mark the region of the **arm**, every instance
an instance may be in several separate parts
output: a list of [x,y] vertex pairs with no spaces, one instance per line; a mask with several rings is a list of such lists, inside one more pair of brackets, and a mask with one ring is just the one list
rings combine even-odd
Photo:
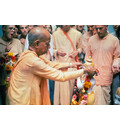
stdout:
[[77,63],[77,62],[70,64],[72,63],[61,63],[53,61],[48,60],[48,59],[43,56],[40,56],[40,60],[41,59],[48,65],[53,68],[58,69],[65,69],[73,67],[76,67],[77,65],[82,66],[82,64],[81,63]]
[[42,77],[53,80],[58,81],[62,81],[62,82],[72,79],[74,79],[80,76],[84,73],[84,70],[83,69],[76,71],[67,72],[63,72],[59,70],[53,68],[48,65],[41,60],[40,59],[36,59],[38,60],[35,60],[33,64],[31,70],[33,74],[34,72],[34,74],[39,76]]
[[120,65],[119,67],[120,55],[120,49],[119,40],[117,38],[117,42],[116,40],[114,47],[115,46],[114,52],[113,55],[113,63],[112,67],[113,73],[118,73],[119,71],[119,69]]

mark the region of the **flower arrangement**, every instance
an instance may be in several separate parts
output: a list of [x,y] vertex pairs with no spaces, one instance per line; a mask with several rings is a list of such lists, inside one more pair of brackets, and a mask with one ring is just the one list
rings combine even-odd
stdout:
[[12,55],[14,54],[10,52],[9,52],[7,56],[6,61],[5,69],[7,73],[6,83],[8,84],[11,71],[12,71],[13,67],[16,62],[16,57]]
[[73,92],[72,100],[71,105],[79,105],[80,92],[77,86],[77,80],[75,80],[75,84]]
[[[78,78],[78,79],[75,80],[75,84],[72,98],[71,105],[91,105],[93,104],[95,99],[94,95],[94,91],[92,91],[92,89],[95,84],[95,79],[89,75],[88,74],[84,74],[83,76]],[[92,61],[91,57],[90,56],[89,59],[86,60],[85,67],[92,66],[93,68],[94,64]],[[99,72],[96,68],[96,74],[100,73]]]
[[6,68],[5,66],[6,71],[10,71],[11,73],[14,63],[15,65],[16,59],[16,57],[12,55],[14,54],[10,52],[8,54],[8,58],[6,60]]
[[[95,80],[93,84],[91,81],[92,77],[91,77],[87,75],[86,76],[85,81],[84,81],[82,85],[83,85],[83,88],[78,88],[77,85],[77,80],[75,80],[75,84],[72,98],[71,105],[88,105],[86,104],[93,105],[90,103],[93,103],[92,99],[89,98],[91,98],[90,94],[91,95],[93,95],[93,96],[92,96],[93,100],[94,100],[94,96],[94,92],[93,91],[89,93],[88,93],[90,88],[95,85]],[[89,103],[88,102],[89,99]]]

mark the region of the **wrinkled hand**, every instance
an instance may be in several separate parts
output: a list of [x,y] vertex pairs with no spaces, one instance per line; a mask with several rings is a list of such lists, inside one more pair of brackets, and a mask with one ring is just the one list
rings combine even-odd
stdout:
[[89,67],[84,69],[84,73],[86,73],[92,77],[96,74],[97,74],[96,69],[93,67]]
[[83,68],[83,64],[79,62],[75,62],[73,63],[72,64],[72,68],[77,68],[78,65],[81,70]]
[[71,52],[69,55],[70,58],[75,58],[78,54],[79,53],[77,49],[76,51]]
[[57,50],[57,54],[60,56],[64,57],[67,53],[66,54],[63,50],[59,50],[58,52]]

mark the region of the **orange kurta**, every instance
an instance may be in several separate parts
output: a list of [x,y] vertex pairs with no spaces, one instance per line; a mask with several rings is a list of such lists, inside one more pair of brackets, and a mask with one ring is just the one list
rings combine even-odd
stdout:
[[112,68],[112,64],[116,61],[119,56],[120,58],[120,49],[119,42],[117,38],[110,34],[109,34],[105,37],[102,39],[101,40],[97,34],[93,36],[89,39],[89,41],[88,46],[86,54],[86,60],[90,55],[92,58],[94,63],[94,67],[98,69],[99,71],[99,75],[97,76],[95,76],[96,84],[93,88],[93,89],[95,93],[95,100],[94,104],[97,105],[106,105],[110,103],[110,86],[112,82],[113,76]]
[[[53,51],[55,58],[56,61],[59,62],[63,62],[67,63],[66,62],[70,63],[71,62],[75,62],[75,58],[71,58],[70,59],[69,54],[74,51],[72,46],[70,42],[66,36],[63,32],[62,29],[61,29],[57,30],[57,31],[53,33]],[[74,80],[69,80],[71,81],[61,82],[55,82],[54,97],[54,104],[57,105],[61,104],[62,105],[69,105],[72,98],[74,84]],[[76,51],[77,50],[78,50],[80,54],[81,50],[82,52],[81,33],[76,30],[72,28],[67,32],[68,37],[69,36],[73,43]],[[64,57],[60,56],[58,56],[56,52],[59,50],[62,50],[67,53]],[[74,69],[70,69],[68,71],[72,70]]]
[[[41,56],[40,55],[40,59],[36,54],[36,53],[32,51],[26,50],[20,57],[17,62],[11,74],[9,87],[8,90],[8,95],[10,100],[10,104],[15,105],[31,105],[29,104],[38,105],[50,105],[50,102],[48,90],[47,83],[46,79],[49,79],[59,81],[64,81],[76,78],[81,75],[82,75],[84,71],[83,70],[79,70],[74,72],[64,72],[64,73],[61,71],[54,68],[59,68],[60,68],[60,65],[58,63],[53,63],[50,61],[49,61]],[[63,63],[61,66],[65,66]],[[66,64],[67,67],[69,65],[67,64]],[[49,66],[53,66],[51,67]]]
[[88,45],[89,40],[91,36],[92,36],[90,32],[85,32],[82,37],[82,42],[83,50],[86,54],[86,52]]
[[86,60],[90,55],[92,58],[96,69],[97,68],[100,72],[98,76],[95,76],[96,84],[99,85],[103,86],[107,86],[111,85],[113,76],[112,67],[113,62],[116,58],[120,57],[120,49],[119,42],[117,38],[110,34],[109,34],[105,37],[102,39],[99,38],[97,34],[95,35],[90,38],[88,47],[86,55]]

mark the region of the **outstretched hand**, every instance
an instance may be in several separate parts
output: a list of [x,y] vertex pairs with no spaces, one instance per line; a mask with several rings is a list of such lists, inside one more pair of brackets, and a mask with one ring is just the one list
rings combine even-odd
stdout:
[[70,65],[59,68],[61,70],[71,68],[77,68],[78,65],[80,70],[81,69],[83,68],[83,64],[79,62],[72,62],[74,63],[70,63],[68,64]]
[[93,67],[89,67],[84,69],[84,73],[86,73],[92,77],[96,74],[97,74],[96,69]]
[[81,69],[83,68],[83,64],[80,62],[76,62],[72,63],[72,66],[70,67],[75,68],[77,68],[78,65],[80,70]]

